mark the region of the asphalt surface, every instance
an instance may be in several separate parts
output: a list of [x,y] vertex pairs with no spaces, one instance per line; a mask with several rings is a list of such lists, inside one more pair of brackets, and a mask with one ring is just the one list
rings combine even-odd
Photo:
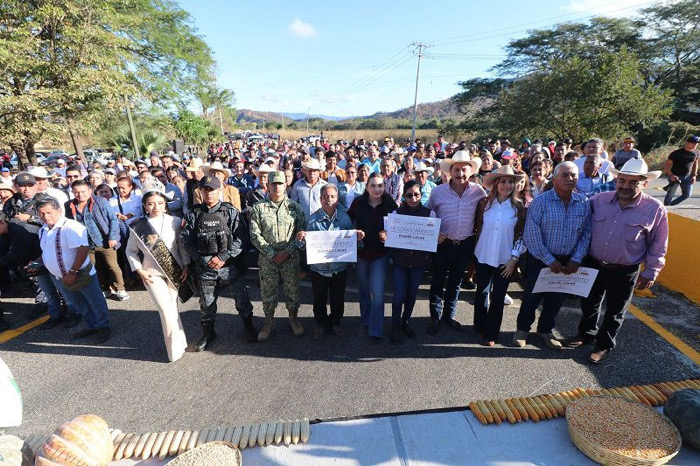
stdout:
[[[693,219],[700,220],[700,182],[696,182],[693,186],[693,193],[690,198],[675,206],[668,206],[667,209],[671,212]],[[649,183],[648,188],[644,191],[648,194],[654,197],[663,203],[666,193],[663,189],[668,183],[667,178],[660,178]],[[676,191],[674,198],[677,197],[681,194],[680,186]]]
[[[469,400],[548,393],[577,387],[596,388],[700,377],[699,367],[629,313],[609,364],[595,367],[587,363],[588,348],[553,352],[532,334],[526,348],[515,348],[510,345],[521,294],[518,284],[510,285],[515,304],[506,308],[500,343],[492,348],[481,347],[470,325],[464,334],[444,328],[434,337],[426,333],[428,318],[427,285],[422,286],[412,322],[419,337],[392,346],[387,339],[375,345],[362,334],[354,273],[350,271],[344,327],[349,335],[342,339],[331,336],[314,342],[310,282],[302,282],[301,321],[308,333],[301,340],[292,336],[282,304],[278,309],[277,328],[267,343],[245,343],[241,324],[230,297],[221,297],[217,325],[218,338],[207,353],[186,353],[182,360],[168,364],[158,315],[145,291],[132,291],[130,300],[123,302],[110,301],[113,336],[104,346],[90,346],[71,340],[69,329],[31,330],[0,346],[0,354],[13,372],[23,394],[25,405],[23,426],[7,430],[15,434],[48,433],[62,422],[89,411],[103,416],[113,428],[134,432],[191,429],[286,418],[333,419],[369,415],[466,406]],[[680,296],[662,295],[655,299],[634,299],[641,309],[653,309],[658,322],[678,329],[673,332],[698,349],[698,308]],[[13,326],[23,325],[34,301],[17,286],[3,296],[3,305]],[[570,300],[560,314],[555,332],[562,337],[574,334],[580,313],[576,300]],[[200,336],[196,298],[179,308],[190,343]],[[473,292],[462,292],[457,318],[471,325]],[[262,323],[256,272],[252,270],[249,280],[258,329]],[[387,303],[385,331],[388,336],[390,307]],[[387,302],[392,291],[387,285]]]

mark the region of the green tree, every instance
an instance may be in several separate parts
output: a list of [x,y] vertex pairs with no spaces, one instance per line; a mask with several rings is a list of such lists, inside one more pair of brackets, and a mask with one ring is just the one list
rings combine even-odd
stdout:
[[218,130],[212,125],[210,121],[196,115],[188,110],[182,110],[173,118],[173,127],[178,138],[183,140],[185,143],[193,145],[198,148],[205,145],[218,134]]
[[95,131],[95,115],[108,109],[123,108],[125,97],[142,98],[165,105],[185,99],[197,85],[198,77],[209,73],[213,63],[209,49],[193,28],[191,18],[173,0],[7,0],[0,3],[0,64],[5,78],[0,81],[0,142],[9,144],[19,156],[22,164],[34,163],[34,144],[42,137],[56,137],[69,132],[77,152],[82,152],[78,133]]
[[654,124],[670,115],[672,98],[670,91],[646,84],[640,70],[640,63],[633,54],[622,48],[618,53],[602,53],[596,59],[575,57],[551,61],[547,71],[533,72],[515,81],[501,92],[494,104],[481,110],[467,122],[466,128],[476,132],[486,132],[506,134],[515,138],[536,134],[543,137],[571,138],[578,141],[594,135],[606,138],[617,138],[631,131]]

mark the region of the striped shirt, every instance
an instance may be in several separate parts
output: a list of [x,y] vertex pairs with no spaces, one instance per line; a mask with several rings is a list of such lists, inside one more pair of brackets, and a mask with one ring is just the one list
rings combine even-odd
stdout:
[[474,223],[477,204],[486,194],[482,187],[474,183],[469,183],[461,197],[450,187],[451,183],[446,183],[433,188],[426,206],[431,210],[435,212],[436,216],[441,219],[440,233],[445,234],[449,240],[464,240],[474,234]]
[[591,211],[590,202],[583,194],[571,193],[571,199],[567,208],[554,189],[539,195],[529,207],[524,234],[525,243],[530,253],[537,259],[548,265],[552,264],[557,259],[553,256],[570,256],[570,260],[580,264],[588,251],[591,239],[591,228],[590,221]]

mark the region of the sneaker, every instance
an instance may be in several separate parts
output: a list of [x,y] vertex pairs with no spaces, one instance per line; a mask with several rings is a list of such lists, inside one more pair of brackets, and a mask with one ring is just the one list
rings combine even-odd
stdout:
[[74,339],[80,339],[85,338],[94,334],[97,332],[97,329],[90,329],[86,328],[86,329],[81,330],[76,333],[71,337]]
[[124,301],[129,299],[130,297],[126,291],[124,290],[119,290],[121,291],[117,291],[114,295],[115,299],[119,301]]
[[518,330],[514,333],[513,340],[513,344],[518,347],[524,347],[526,344],[526,342],[529,332],[521,331],[522,330]]
[[102,344],[106,342],[111,336],[111,329],[108,327],[103,327],[95,330],[94,335],[93,344]]
[[409,323],[404,323],[401,328],[403,332],[407,337],[413,339],[417,337],[416,332],[407,324]]
[[549,348],[555,350],[561,350],[562,346],[561,342],[555,337],[553,333],[539,333],[538,334],[544,341]]
[[514,302],[514,300],[507,294],[506,293],[504,300],[504,305],[509,306],[513,304]]

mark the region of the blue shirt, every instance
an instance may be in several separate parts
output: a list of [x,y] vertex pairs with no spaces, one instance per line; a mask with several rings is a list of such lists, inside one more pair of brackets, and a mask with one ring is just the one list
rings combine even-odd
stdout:
[[241,195],[245,195],[249,191],[255,187],[256,183],[255,177],[248,173],[245,173],[241,179],[240,179],[235,175],[230,176],[227,181],[227,183],[237,188]]
[[537,259],[548,265],[552,264],[557,259],[553,256],[570,256],[570,260],[580,264],[587,253],[591,239],[591,227],[590,223],[591,209],[589,200],[583,195],[578,193],[572,193],[568,208],[564,204],[554,189],[539,195],[533,200],[528,210],[524,234],[524,240],[529,252]]
[[615,180],[614,178],[609,181],[598,186],[594,189],[592,195],[590,196],[604,192],[607,192],[616,191],[616,178]]
[[[344,230],[353,230],[354,228],[351,220],[348,214],[336,208],[334,215],[330,218],[323,209],[317,210],[309,219],[307,223],[307,231],[321,231]],[[333,263],[313,264],[309,265],[310,269],[315,272],[328,277],[348,269],[349,263],[341,262],[331,262]]]
[[421,197],[421,204],[426,205],[429,199],[431,191],[437,186],[433,181],[427,180],[426,181],[425,185],[421,186],[420,185]]
[[595,189],[601,185],[607,182],[611,179],[611,175],[607,174],[598,173],[597,176],[591,178],[587,176],[582,172],[579,177],[577,182],[576,191],[581,194],[583,194],[587,197],[591,197],[594,193]]

